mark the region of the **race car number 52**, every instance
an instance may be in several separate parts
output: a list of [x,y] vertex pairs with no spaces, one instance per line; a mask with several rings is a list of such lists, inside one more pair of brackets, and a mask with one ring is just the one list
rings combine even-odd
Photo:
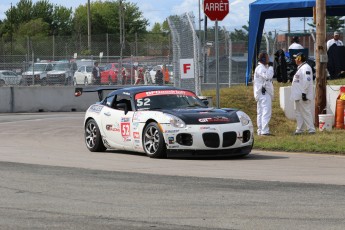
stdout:
[[121,123],[121,132],[122,136],[127,137],[125,136],[130,136],[130,123],[126,123],[128,122],[124,123]]
[[145,106],[149,106],[150,104],[150,98],[145,98],[143,99],[138,99],[137,101],[137,105],[138,107]]

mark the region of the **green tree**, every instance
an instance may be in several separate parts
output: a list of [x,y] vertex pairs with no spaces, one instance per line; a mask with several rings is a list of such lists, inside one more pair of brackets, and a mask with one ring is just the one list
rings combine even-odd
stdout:
[[28,36],[34,38],[44,37],[48,36],[49,32],[49,25],[46,21],[45,23],[42,18],[37,18],[39,19],[34,19],[26,23],[22,23],[19,27],[17,33],[16,31],[16,36],[20,37],[24,37]]
[[[91,34],[115,33],[119,33],[120,29],[119,20],[119,10],[120,6],[119,1],[112,2],[112,1],[98,1],[94,2],[91,2],[90,6],[91,18]],[[137,5],[133,3],[126,2],[122,2],[123,8],[125,26],[124,26],[126,38],[131,38],[135,37],[135,33],[141,34],[146,32],[146,26],[149,24],[147,19],[144,19],[143,14],[139,9]],[[87,34],[87,4],[81,5],[75,10],[75,15],[73,20],[74,28],[79,34]]]
[[[342,17],[338,16],[327,16],[326,19],[326,30],[329,31],[334,31],[339,30],[343,28],[344,28],[343,21],[339,19]],[[309,26],[313,28],[316,28],[316,25],[313,23],[308,23]]]

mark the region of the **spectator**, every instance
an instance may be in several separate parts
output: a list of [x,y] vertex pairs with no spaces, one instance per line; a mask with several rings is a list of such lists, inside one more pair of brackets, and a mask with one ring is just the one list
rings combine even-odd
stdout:
[[165,66],[167,65],[163,65],[163,70],[164,80],[165,84],[169,84],[170,79],[169,75],[169,71],[167,67]]
[[141,68],[137,67],[135,76],[136,82],[135,80],[135,85],[142,84],[143,84],[144,78],[143,68]]
[[99,85],[100,83],[100,70],[98,64],[100,63],[96,62],[95,61],[94,66],[92,72],[94,80],[94,84]]
[[304,49],[304,48],[299,42],[299,37],[295,36],[292,38],[293,43],[289,46],[289,50],[292,49]]
[[145,85],[149,85],[152,84],[152,79],[150,73],[148,69],[145,70],[144,79]]
[[335,31],[332,39],[328,40],[327,43],[327,51],[328,51],[330,47],[334,44],[336,44],[338,46],[343,46],[343,43],[340,39],[339,41],[340,35],[341,34],[337,31]]
[[155,83],[159,85],[163,85],[163,74],[161,69],[159,69],[156,71],[155,78]]
[[293,100],[295,104],[294,109],[295,107],[295,112],[297,124],[296,130],[294,134],[299,135],[303,133],[303,132],[307,130],[309,134],[315,134],[315,128],[313,123],[312,110],[312,104],[311,100],[314,98],[313,83],[313,74],[312,69],[306,61],[305,55],[302,52],[294,55],[297,66],[297,71],[293,78],[291,89],[291,100]]
[[274,93],[273,85],[272,80],[274,74],[273,67],[269,65],[269,57],[267,53],[261,52],[258,57],[258,65],[255,69],[254,78],[254,97],[257,103],[257,134],[267,136],[271,135],[269,128],[269,123],[271,118],[272,112],[272,101]]

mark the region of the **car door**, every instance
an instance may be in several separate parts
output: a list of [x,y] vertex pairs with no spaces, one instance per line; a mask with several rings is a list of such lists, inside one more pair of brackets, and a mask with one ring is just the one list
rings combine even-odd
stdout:
[[81,68],[80,66],[76,72],[75,71],[74,77],[76,84],[83,84],[84,82],[84,77],[82,73],[83,71],[84,68],[85,70],[85,66],[81,66]]
[[[106,137],[108,144],[115,148],[129,150],[133,150],[133,138],[131,134],[133,132],[132,121],[134,112],[132,111],[130,101],[130,97],[127,95],[116,95],[111,98],[106,98],[106,105],[102,112],[102,128],[104,133]],[[129,110],[126,114],[123,109],[117,106],[121,103],[126,103]]]

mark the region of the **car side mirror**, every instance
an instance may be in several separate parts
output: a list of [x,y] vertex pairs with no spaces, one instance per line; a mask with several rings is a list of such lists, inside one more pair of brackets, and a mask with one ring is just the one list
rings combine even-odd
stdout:
[[209,101],[207,100],[202,100],[205,105],[208,106],[209,105]]
[[124,110],[126,115],[128,111],[127,104],[125,103],[120,103],[116,105],[116,108],[120,110]]

